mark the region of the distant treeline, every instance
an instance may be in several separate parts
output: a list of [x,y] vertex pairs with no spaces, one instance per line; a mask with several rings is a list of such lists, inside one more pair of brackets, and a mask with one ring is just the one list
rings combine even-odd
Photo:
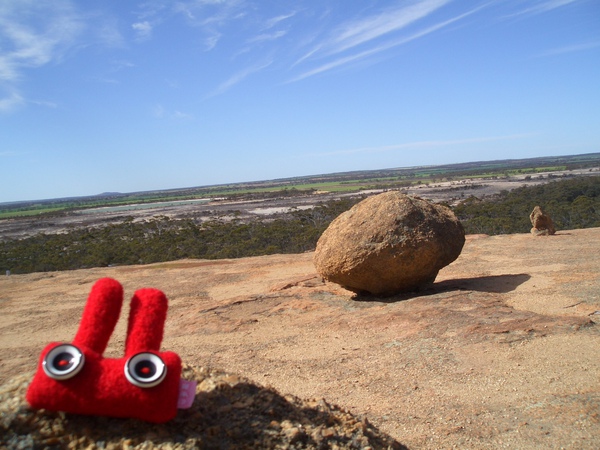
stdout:
[[[363,198],[329,201],[309,210],[298,210],[273,220],[258,219],[225,221],[217,219],[203,222],[197,217],[175,220],[160,216],[146,222],[125,221],[124,223],[97,228],[77,229],[65,234],[43,234],[20,240],[14,240],[0,243],[0,271],[9,270],[13,273],[24,273],[63,270],[114,265],[144,264],[188,258],[213,259],[264,255],[276,253],[300,253],[313,250],[319,237],[333,219]],[[468,234],[482,233],[491,235],[530,232],[529,214],[537,204],[554,219],[557,230],[596,227],[600,227],[600,175],[552,182],[535,187],[522,187],[509,192],[505,191],[492,199],[481,200],[474,197],[468,198],[453,209]]]
[[363,198],[327,202],[308,210],[297,210],[273,220],[256,219],[251,221],[215,219],[203,222],[193,216],[185,219],[174,220],[164,216],[158,216],[147,222],[135,222],[128,220],[123,223],[94,228],[78,229],[62,234],[41,234],[24,239],[0,243],[0,270],[10,270],[12,274],[64,270],[115,265],[145,264],[189,258],[212,259],[233,258],[281,253],[300,253],[313,250],[319,237],[333,219]]
[[513,160],[502,160],[441,165],[346,172],[272,180],[154,191],[125,193],[111,192],[90,196],[4,203],[0,203],[0,219],[16,217],[37,216],[44,218],[67,214],[74,210],[110,206],[221,197],[234,198],[261,198],[304,195],[308,192],[320,191],[337,192],[341,191],[354,192],[371,189],[400,189],[414,184],[433,183],[443,180],[470,178],[487,178],[508,177],[515,174],[536,174],[542,172],[594,168],[600,166],[600,152],[577,155],[541,157]]
[[504,191],[492,200],[480,200],[474,197],[470,197],[454,208],[454,212],[464,226],[467,234],[477,234],[481,233],[491,235],[521,233],[529,232],[531,225],[529,216],[535,206],[540,206],[553,220],[557,229],[571,229],[600,227],[600,176],[588,176],[559,181],[555,181],[533,187],[522,187],[509,191]]

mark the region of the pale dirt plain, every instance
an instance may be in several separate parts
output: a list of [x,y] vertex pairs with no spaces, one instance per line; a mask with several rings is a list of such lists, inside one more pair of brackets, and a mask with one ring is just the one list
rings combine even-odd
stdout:
[[[116,208],[97,208],[77,211],[70,214],[50,218],[28,217],[0,220],[0,242],[9,239],[21,239],[41,233],[50,234],[65,233],[78,228],[93,228],[122,223],[128,219],[136,222],[152,220],[157,217],[168,217],[172,219],[179,219],[192,217],[199,222],[216,219],[223,220],[250,220],[258,218],[266,221],[291,211],[311,209],[320,203],[342,198],[383,193],[383,189],[344,193],[318,192],[312,195],[296,196],[292,197],[243,200],[217,199],[204,203],[168,202],[145,205],[128,205]],[[506,178],[481,180],[475,179],[468,179],[417,185],[402,190],[405,194],[417,196],[436,202],[444,202],[455,204],[471,196],[479,198],[491,197],[504,190],[509,191],[522,186],[533,186],[545,184],[554,179],[582,176],[599,176],[600,167],[583,169],[540,173],[534,176],[517,175]]]
[[[91,285],[100,277],[113,277],[124,284],[127,299],[140,287],[161,288],[171,300],[162,349],[176,351],[187,364],[221,369],[302,398],[323,398],[358,415],[365,415],[370,422],[411,449],[560,449],[598,449],[600,444],[600,331],[597,323],[600,319],[600,228],[579,230],[559,230],[555,236],[537,237],[527,234],[494,236],[470,235],[459,258],[440,272],[434,284],[420,292],[382,299],[357,296],[334,284],[323,282],[314,270],[311,253],[211,261],[189,260],[141,266],[127,266],[0,277],[0,385],[16,375],[34,371],[39,353],[49,341],[72,341]],[[126,305],[105,356],[122,356],[127,309]]]

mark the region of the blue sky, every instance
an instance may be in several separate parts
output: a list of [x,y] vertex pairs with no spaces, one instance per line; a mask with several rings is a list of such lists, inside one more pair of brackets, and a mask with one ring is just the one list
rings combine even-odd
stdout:
[[600,2],[596,0],[403,0],[387,1],[365,0],[212,0],[148,1],[0,0],[0,202],[184,187],[348,171],[500,159],[600,152]]

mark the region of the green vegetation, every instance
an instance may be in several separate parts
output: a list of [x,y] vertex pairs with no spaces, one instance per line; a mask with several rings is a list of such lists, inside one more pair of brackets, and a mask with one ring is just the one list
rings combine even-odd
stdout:
[[600,153],[578,155],[466,163],[447,165],[360,171],[255,182],[122,194],[123,193],[107,193],[96,196],[28,202],[17,202],[0,204],[0,219],[41,214],[47,216],[67,213],[71,211],[92,208],[200,199],[208,199],[218,197],[239,198],[262,198],[300,195],[316,191],[339,192],[357,192],[370,189],[395,189],[417,184],[462,178],[480,179],[497,178],[551,171],[580,169],[600,166]]
[[[77,228],[62,234],[40,234],[25,239],[0,241],[0,271],[9,270],[13,273],[65,270],[101,266],[153,263],[188,258],[214,259],[264,255],[276,253],[298,253],[313,250],[319,237],[333,219],[362,199],[329,201],[309,210],[297,210],[274,219],[232,220],[210,220],[191,214],[180,220],[159,216],[147,222],[134,222],[132,218],[121,223],[86,229]],[[586,168],[600,165],[600,153],[576,156],[448,165],[442,166],[345,173],[262,182],[129,194],[108,194],[92,197],[0,204],[0,219],[41,214],[46,217],[89,208],[156,203],[226,197],[230,200],[291,197],[321,191],[359,191],[367,189],[399,189],[412,185],[456,178],[486,179],[556,170]],[[529,215],[537,204],[554,219],[557,230],[600,227],[600,176],[587,176],[552,182],[534,187],[522,187],[509,192],[505,191],[491,199],[467,198],[453,209],[469,234],[480,233],[488,234],[527,233],[531,227]]]
[[[182,220],[174,220],[160,215],[147,222],[135,223],[131,219],[120,224],[88,229],[77,229],[65,234],[42,234],[28,238],[0,243],[0,270],[10,270],[15,273],[63,270],[113,265],[144,264],[188,258],[214,259],[264,255],[276,253],[298,253],[313,250],[319,237],[333,219],[363,198],[325,202],[310,210],[298,210],[271,221],[257,219],[247,222],[213,220],[201,223],[198,217],[190,216]],[[495,199],[482,201],[474,197],[468,198],[453,209],[468,233],[502,234],[507,233],[527,233],[531,227],[529,215],[536,205],[540,205],[553,219],[558,230],[592,227],[600,227],[600,176],[555,181],[535,187],[524,187],[502,193]]]
[[253,220],[249,222],[216,220],[200,223],[193,216],[183,220],[174,220],[160,215],[149,222],[135,223],[131,220],[120,224],[91,229],[77,229],[65,234],[42,234],[28,238],[0,243],[0,270],[9,270],[13,273],[24,273],[116,265],[143,264],[189,258],[214,259],[264,255],[278,253],[300,253],[313,250],[319,237],[332,220],[361,199],[331,201],[309,210],[297,210],[279,219],[268,221]]
[[20,217],[53,215],[57,213],[61,213],[65,211],[65,208],[61,207],[49,208],[38,206],[35,207],[27,208],[21,208],[13,210],[5,211],[0,212],[0,220],[3,219],[15,218]]
[[553,220],[557,229],[572,229],[596,227],[600,227],[600,176],[580,177],[563,181],[556,181],[534,187],[521,187],[509,192],[504,191],[495,199],[482,201],[474,197],[467,199],[453,209],[468,234],[476,234],[481,233],[490,235],[520,233],[530,232],[531,226],[529,215],[535,206],[539,205]]

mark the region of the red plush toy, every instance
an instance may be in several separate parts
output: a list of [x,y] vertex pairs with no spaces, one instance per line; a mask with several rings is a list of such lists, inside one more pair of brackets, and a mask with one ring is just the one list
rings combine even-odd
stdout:
[[136,291],[131,301],[124,358],[104,358],[103,353],[118,320],[123,300],[123,288],[117,281],[105,277],[94,284],[85,307],[79,328],[72,344],[51,343],[42,351],[37,371],[27,393],[27,399],[32,407],[80,414],[142,419],[149,422],[162,423],[176,417],[181,371],[181,361],[178,355],[172,352],[159,352],[163,334],[168,305],[166,296],[157,289],[141,289]]

